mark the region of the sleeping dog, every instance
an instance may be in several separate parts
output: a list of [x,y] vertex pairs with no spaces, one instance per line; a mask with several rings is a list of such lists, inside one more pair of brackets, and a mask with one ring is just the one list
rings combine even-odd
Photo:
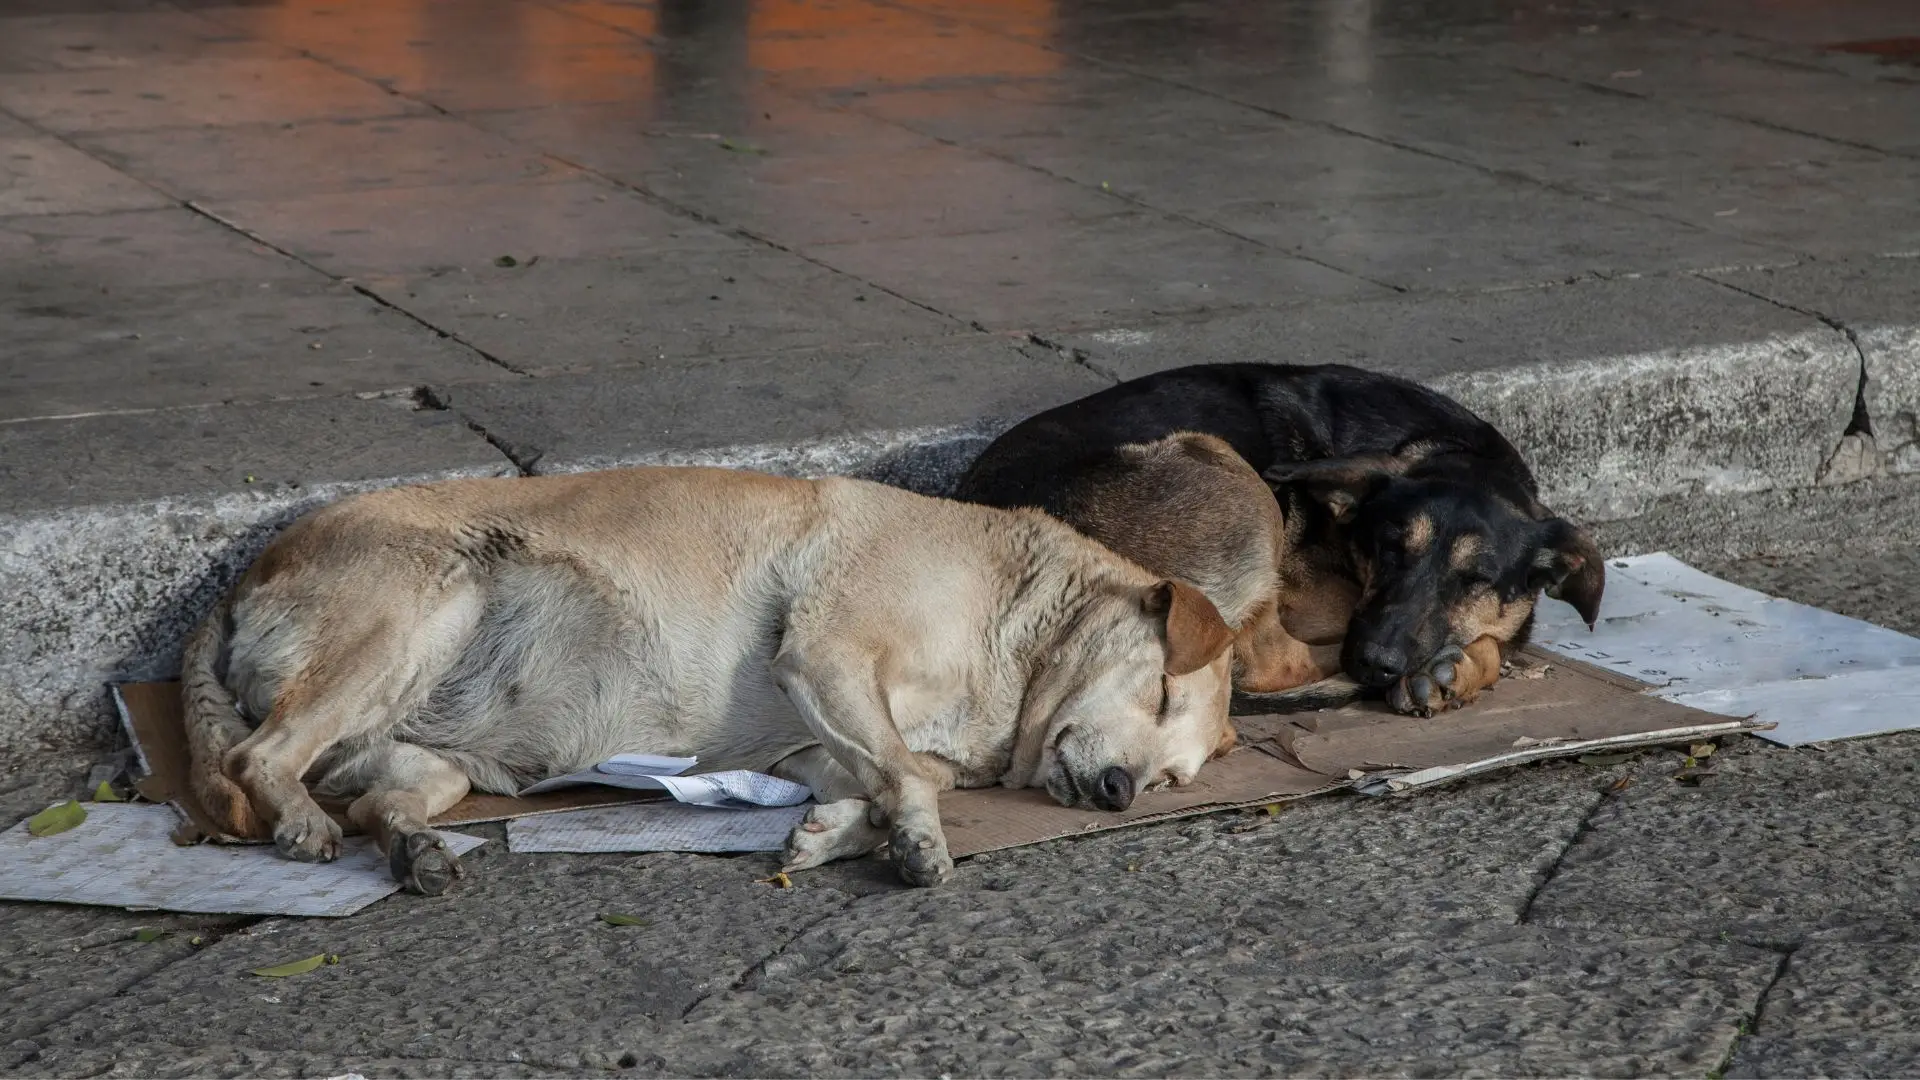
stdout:
[[821,803],[790,837],[786,867],[797,870],[887,845],[905,881],[932,885],[952,869],[935,802],[940,789],[998,784],[1043,787],[1063,804],[1122,810],[1146,787],[1185,783],[1229,739],[1229,629],[1198,589],[1155,576],[1042,514],[951,503],[849,478],[807,481],[714,469],[646,468],[548,477],[453,481],[365,494],[309,513],[269,546],[186,645],[183,691],[194,792],[230,838],[271,838],[289,858],[328,861],[340,852],[341,831],[308,790],[352,798],[348,818],[380,843],[396,878],[416,892],[439,893],[462,871],[428,823],[474,788],[505,794],[628,751],[699,757],[701,768],[765,770],[810,786]]
[[[1097,486],[1111,487],[1131,448],[1183,432],[1204,432],[1226,443],[1263,477],[1277,501],[1284,534],[1279,622],[1284,633],[1265,637],[1268,647],[1317,658],[1312,668],[1290,667],[1302,683],[1343,670],[1359,686],[1383,693],[1397,710],[1419,716],[1471,700],[1498,679],[1507,656],[1527,642],[1539,592],[1565,600],[1592,624],[1604,589],[1604,562],[1585,532],[1542,506],[1526,462],[1496,429],[1451,399],[1407,380],[1340,365],[1223,364],[1181,368],[1135,379],[1027,419],[1001,436],[976,460],[960,483],[955,497],[996,506],[1039,508],[1085,530],[1098,511]],[[1323,707],[1351,697],[1352,684],[1335,678],[1302,691],[1253,696],[1253,704],[1272,708]],[[1164,502],[1157,528],[1177,529],[1195,520]],[[1183,567],[1163,562],[1159,572],[1186,577]],[[1330,643],[1339,643],[1336,661],[1327,662]]]

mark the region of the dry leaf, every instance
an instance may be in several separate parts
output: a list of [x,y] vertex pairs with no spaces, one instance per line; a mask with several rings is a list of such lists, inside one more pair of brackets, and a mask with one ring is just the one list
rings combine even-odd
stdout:
[[1617,793],[1623,791],[1633,783],[1633,777],[1629,776],[1622,776],[1612,783],[1607,789],[1608,792]]
[[123,802],[126,800],[116,792],[109,781],[102,781],[98,786],[93,794],[93,802]]
[[1625,752],[1609,754],[1589,754],[1580,756],[1577,760],[1583,765],[1596,766],[1610,766],[1630,760],[1635,756],[1635,752]]
[[632,915],[617,913],[601,913],[598,919],[607,924],[613,926],[631,926],[644,927],[649,925],[646,921]]
[[783,870],[766,879],[756,879],[756,883],[762,883],[769,884],[782,889],[792,888],[792,881]]
[[1688,786],[1699,786],[1714,775],[1713,769],[1699,768],[1690,764],[1672,777],[1675,781]]
[[71,830],[86,821],[87,813],[83,805],[73,799],[48,807],[28,820],[28,832],[35,837],[45,837]]
[[1555,736],[1542,739],[1523,735],[1514,740],[1511,747],[1518,748],[1527,748],[1548,746],[1569,741],[1567,737]]
[[1718,747],[1714,743],[1708,742],[1692,745],[1689,750],[1689,756],[1695,759],[1703,759],[1712,755]]
[[325,965],[339,964],[340,957],[336,954],[324,953],[284,964],[252,970],[251,974],[264,977],[277,978],[287,977],[307,973]]

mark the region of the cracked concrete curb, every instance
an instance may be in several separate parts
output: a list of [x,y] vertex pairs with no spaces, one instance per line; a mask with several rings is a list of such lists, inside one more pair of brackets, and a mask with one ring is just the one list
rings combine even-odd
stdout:
[[[1658,502],[1813,487],[1821,481],[1852,420],[1862,359],[1845,334],[1825,327],[1768,335],[1734,345],[1690,347],[1589,360],[1444,374],[1427,380],[1498,424],[1535,463],[1547,502],[1561,512],[1591,522],[1630,520]],[[40,505],[0,515],[0,751],[9,754],[112,737],[105,680],[171,676],[183,634],[277,530],[306,510],[331,499],[396,483],[515,472],[470,419],[458,464],[241,493],[118,499],[87,506]],[[536,472],[560,472],[634,464],[700,464],[745,467],[795,475],[854,474],[934,494],[944,493],[976,453],[1010,421],[980,420],[975,423],[856,433],[787,444],[743,445],[621,454],[576,453],[532,463]],[[1847,478],[1920,469],[1914,455],[1882,457]],[[1909,368],[1920,353],[1920,332],[1902,331],[1897,343]]]

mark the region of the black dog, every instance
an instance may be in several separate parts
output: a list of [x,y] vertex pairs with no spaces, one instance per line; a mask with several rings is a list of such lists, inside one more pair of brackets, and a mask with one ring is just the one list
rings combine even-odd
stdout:
[[[955,498],[1005,507],[1034,506],[1071,523],[1085,514],[1091,478],[1110,477],[1120,447],[1157,440],[1177,432],[1202,432],[1222,439],[1263,475],[1278,501],[1285,525],[1283,624],[1293,637],[1312,642],[1342,641],[1339,664],[1360,686],[1383,691],[1396,709],[1420,715],[1470,700],[1497,680],[1506,657],[1526,643],[1540,591],[1571,603],[1590,625],[1596,618],[1604,584],[1604,563],[1588,535],[1538,502],[1536,483],[1520,454],[1497,430],[1452,399],[1407,380],[1340,365],[1223,364],[1180,368],[1136,379],[1029,418],[1002,435],[977,459],[960,483]],[[1321,684],[1304,692],[1262,696],[1269,707],[1317,707],[1352,694]]]

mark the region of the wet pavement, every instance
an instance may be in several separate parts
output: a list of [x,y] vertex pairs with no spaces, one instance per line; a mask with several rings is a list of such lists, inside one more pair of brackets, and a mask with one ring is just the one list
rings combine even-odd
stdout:
[[[474,0],[151,4],[0,1],[0,333],[10,343],[0,421],[410,389],[596,370],[618,385],[754,356],[794,357],[757,388],[778,399],[821,381],[807,354],[958,343],[966,364],[1046,369],[1065,361],[1033,341],[1235,312],[1556,285],[1593,276],[1658,275],[1920,251],[1920,69],[1898,41],[1920,34],[1920,12],[1900,3],[1475,3],[738,0],[734,3]],[[1042,403],[991,378],[947,396],[939,412],[958,418]],[[829,424],[852,430],[888,419],[853,402]]]

